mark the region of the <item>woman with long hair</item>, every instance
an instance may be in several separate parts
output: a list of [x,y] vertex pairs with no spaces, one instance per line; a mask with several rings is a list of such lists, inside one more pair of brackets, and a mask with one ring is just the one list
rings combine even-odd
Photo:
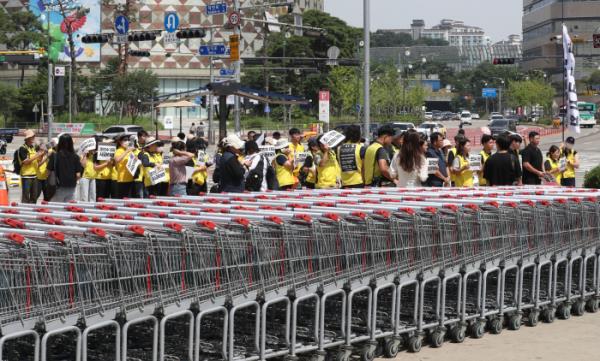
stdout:
[[415,132],[406,132],[404,138],[402,146],[399,151],[392,160],[390,173],[394,180],[395,184],[399,187],[414,187],[419,186],[427,180],[428,176],[427,161],[424,155],[423,146],[419,134]]
[[48,171],[54,172],[56,179],[56,192],[50,201],[57,202],[68,202],[74,200],[77,183],[82,174],[83,170],[80,159],[75,152],[72,137],[68,134],[64,134],[60,136],[58,143],[57,151],[51,155],[48,161]]
[[564,163],[561,170],[561,159],[562,153],[560,148],[556,145],[552,145],[549,150],[546,156],[546,159],[544,163],[544,169],[546,173],[551,175],[555,180],[555,181],[559,186],[561,183],[562,172],[564,171]]
[[461,138],[457,145],[456,156],[453,162],[452,167],[454,171],[455,177],[455,183],[456,187],[471,187],[474,185],[473,176],[473,172],[470,168],[469,159],[469,153],[471,149],[470,142],[467,138]]

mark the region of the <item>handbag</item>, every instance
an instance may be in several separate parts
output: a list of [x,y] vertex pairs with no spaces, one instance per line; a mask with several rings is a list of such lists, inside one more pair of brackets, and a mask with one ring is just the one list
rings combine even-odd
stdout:
[[57,163],[58,153],[54,152],[53,171],[49,171],[48,180],[47,178],[48,185],[52,187],[56,187],[58,184],[58,180],[56,172],[57,168]]

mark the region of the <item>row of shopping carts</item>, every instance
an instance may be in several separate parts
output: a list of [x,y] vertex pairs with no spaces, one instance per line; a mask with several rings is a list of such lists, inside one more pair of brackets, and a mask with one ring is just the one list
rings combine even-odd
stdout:
[[600,253],[600,191],[581,189],[508,187],[493,189],[380,189],[299,191],[152,199],[106,200],[96,203],[13,204],[0,210],[0,360],[152,360],[239,360],[250,361],[277,358],[348,361],[353,355],[369,361],[378,355],[393,357],[401,350],[419,351],[424,343],[438,348],[447,340],[462,342],[468,336],[476,338],[527,325],[597,311],[600,288],[598,260]]

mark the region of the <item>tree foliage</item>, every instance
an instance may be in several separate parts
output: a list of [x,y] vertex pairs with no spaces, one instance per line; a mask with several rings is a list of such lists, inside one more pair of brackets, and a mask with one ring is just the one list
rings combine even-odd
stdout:
[[508,87],[509,104],[514,107],[521,106],[528,107],[537,106],[541,106],[548,110],[551,107],[554,94],[554,89],[548,84],[538,80],[525,80],[523,81],[511,81]]
[[406,33],[396,33],[391,31],[379,30],[371,34],[371,47],[406,47],[418,45],[435,46],[446,46],[450,43],[442,39],[436,39],[422,38],[415,40],[413,40],[411,35]]
[[134,117],[140,114],[143,110],[147,108],[147,104],[148,100],[155,96],[158,85],[158,77],[150,71],[144,70],[137,70],[113,78],[111,83],[110,100],[118,103],[127,115]]
[[5,122],[10,119],[14,112],[16,112],[20,107],[18,99],[18,89],[12,85],[0,82],[0,111],[4,118]]
[[44,47],[47,42],[47,37],[43,31],[42,25],[34,14],[28,10],[22,10],[18,11],[0,11],[0,43],[5,45],[9,50],[24,50],[36,47]]

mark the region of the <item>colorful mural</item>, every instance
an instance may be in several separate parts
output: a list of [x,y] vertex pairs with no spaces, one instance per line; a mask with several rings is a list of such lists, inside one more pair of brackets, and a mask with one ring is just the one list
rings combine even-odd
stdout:
[[68,6],[75,9],[67,11],[66,18],[62,16],[55,1],[31,0],[29,3],[29,9],[41,19],[44,29],[49,29],[52,42],[49,52],[51,60],[70,61],[67,30],[69,22],[74,30],[75,48],[75,52],[78,62],[100,62],[100,44],[83,44],[80,40],[83,35],[94,33],[100,33],[101,27],[101,6],[99,0],[65,0],[64,3]]

